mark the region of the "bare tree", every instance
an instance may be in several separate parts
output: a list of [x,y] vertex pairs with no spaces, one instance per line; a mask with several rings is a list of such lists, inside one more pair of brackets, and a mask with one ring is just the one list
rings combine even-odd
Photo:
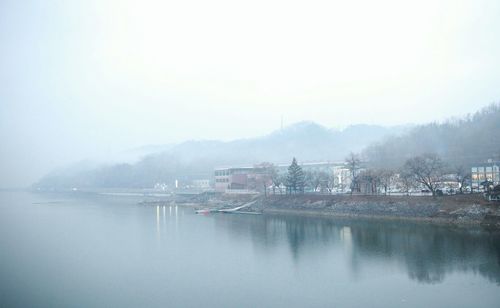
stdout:
[[[260,171],[258,173],[254,178],[250,179],[254,182],[248,185],[255,188],[253,189],[255,189],[259,190],[259,186],[260,188],[261,186],[265,196],[267,196],[267,190],[268,186],[272,183],[272,176],[273,172],[275,169],[273,164],[268,162],[264,162],[253,166]],[[273,188],[274,190],[274,185]]]
[[378,178],[382,187],[384,188],[384,194],[387,195],[388,188],[391,186],[391,183],[393,179],[394,173],[394,171],[390,169],[384,169],[386,168],[382,169],[379,169],[377,173],[378,173]]
[[305,174],[305,180],[306,186],[308,186],[313,192],[317,192],[319,190],[320,192],[326,190],[328,186],[328,175],[326,172],[320,171],[306,171]]
[[459,166],[455,166],[454,171],[456,181],[459,183],[459,189],[461,195],[463,192],[463,188],[468,180],[471,179],[471,174],[470,169],[466,168],[462,165],[457,165]]
[[304,174],[304,182],[305,186],[309,188],[311,191],[315,191],[317,186],[315,172],[311,171],[305,171]]
[[434,154],[425,154],[407,160],[404,166],[405,169],[414,176],[415,180],[426,187],[430,190],[433,196],[436,196],[437,184],[440,181],[443,174],[444,165],[441,159],[438,155]]
[[278,177],[277,181],[278,181],[279,185],[278,187],[280,192],[280,196],[283,192],[283,189],[285,185],[286,187],[287,175],[285,174],[279,174]]
[[381,182],[380,176],[380,172],[378,170],[372,169],[367,169],[360,172],[359,173],[357,177],[357,183],[358,187],[362,193],[371,194],[377,194],[379,185]]
[[331,195],[333,191],[333,189],[337,184],[338,180],[334,173],[327,175],[326,188]]
[[281,188],[283,177],[281,176],[280,175],[277,170],[274,166],[271,166],[269,174],[270,174],[270,178],[272,185],[273,195],[276,194],[276,188],[279,188],[280,190],[280,195],[281,193]]
[[413,174],[408,170],[404,168],[401,168],[400,172],[399,170],[398,182],[403,191],[408,195],[410,195],[410,191],[415,185],[415,179]]
[[321,193],[323,193],[327,191],[329,186],[329,179],[330,177],[328,173],[323,171],[321,171],[317,173],[317,178],[318,186],[320,190]]
[[359,190],[358,183],[358,175],[360,168],[361,160],[358,155],[352,152],[351,152],[345,160],[348,170],[349,168],[351,179],[351,194],[352,196],[353,190]]

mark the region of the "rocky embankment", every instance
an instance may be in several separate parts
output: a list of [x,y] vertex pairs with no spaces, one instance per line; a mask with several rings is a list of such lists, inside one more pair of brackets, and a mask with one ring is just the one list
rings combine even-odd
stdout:
[[176,203],[180,205],[188,206],[198,209],[229,209],[248,204],[241,212],[251,213],[309,215],[353,218],[409,220],[433,223],[439,223],[459,225],[480,225],[500,229],[500,203],[487,201],[480,195],[460,195],[435,197],[427,196],[407,196],[337,195],[273,195],[269,196],[255,195],[238,195],[225,194],[208,197],[199,196],[195,197],[177,198]]
[[500,228],[500,204],[487,202],[479,195],[462,195],[438,197],[420,196],[350,196],[346,195],[326,196],[319,196],[304,195],[300,196],[272,196],[262,199],[253,207],[255,211],[259,210],[269,214],[286,214],[315,215],[341,217],[404,219],[421,221],[462,225],[482,225],[491,227]]

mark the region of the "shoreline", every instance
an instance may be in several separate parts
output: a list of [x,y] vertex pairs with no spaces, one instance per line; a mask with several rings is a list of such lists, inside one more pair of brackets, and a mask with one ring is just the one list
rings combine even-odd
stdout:
[[[486,201],[479,195],[460,195],[436,197],[424,196],[345,195],[275,195],[267,196],[223,194],[208,200],[200,200],[196,198],[182,198],[172,202],[176,205],[194,209],[225,209],[234,208],[252,202],[252,206],[246,208],[244,212],[257,213],[268,215],[286,215],[358,220],[401,221],[440,225],[464,227],[477,227],[500,230],[500,204]],[[160,200],[141,204],[163,204],[166,202]]]
[[[389,221],[409,221],[430,224],[469,227],[479,227],[495,229],[500,229],[500,202],[488,202],[479,194],[468,195],[470,194],[434,197],[428,196],[374,195],[270,195],[266,196],[258,195],[240,195],[222,194],[209,196],[199,195],[171,195],[167,197],[156,195],[140,196],[105,194],[101,194],[97,192],[79,192],[75,194],[86,197],[90,195],[116,199],[122,198],[127,200],[136,199],[138,205],[175,205],[198,209],[210,208],[215,209],[229,209],[252,203],[252,205],[244,209],[245,212],[261,213],[265,215],[287,215],[315,217],[326,217],[344,219],[355,219]],[[74,191],[66,195],[75,195]]]
[[478,226],[488,228],[500,229],[500,204],[485,201],[480,195],[459,195],[439,197],[427,197],[370,195],[336,196],[301,195],[297,196],[287,196],[263,198],[261,212],[269,214],[283,214],[351,219],[398,221],[409,221],[430,224],[461,226],[467,227],[472,226]]
[[395,221],[437,225],[463,227],[489,227],[497,229],[500,229],[500,225],[487,226],[482,223],[482,221],[476,220],[464,221],[460,221],[450,218],[422,217],[387,216],[362,214],[347,214],[331,212],[322,212],[307,210],[281,209],[268,209],[263,211],[263,215],[287,215],[307,217],[329,218],[333,219],[354,220],[377,221]]
[[177,204],[196,208],[211,207],[226,208],[239,206],[252,201],[257,201],[245,211],[257,212],[267,215],[287,215],[317,217],[326,217],[346,219],[352,219],[398,221],[409,221],[429,224],[500,229],[500,204],[486,201],[479,195],[459,195],[439,197],[417,196],[351,195],[314,195],[246,196],[220,195],[219,197],[203,202],[192,200],[186,200]]

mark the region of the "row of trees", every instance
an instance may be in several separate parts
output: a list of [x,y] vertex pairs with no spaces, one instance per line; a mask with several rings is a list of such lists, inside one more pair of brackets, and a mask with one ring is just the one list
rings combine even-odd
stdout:
[[[325,172],[304,172],[302,168],[298,164],[296,158],[293,158],[291,165],[288,168],[288,172],[285,174],[279,173],[277,169],[271,164],[264,164],[260,166],[263,170],[262,174],[267,174],[271,183],[273,194],[279,193],[283,195],[283,188],[285,188],[285,194],[291,194],[304,193],[305,189],[308,188],[314,191],[326,189],[325,190],[329,189],[331,181],[331,177]],[[264,188],[265,190],[267,185],[264,180]]]
[[436,154],[429,153],[410,158],[405,161],[403,165],[398,168],[361,168],[361,161],[357,155],[352,154],[346,159],[346,163],[351,173],[351,192],[378,193],[381,189],[386,195],[389,188],[395,186],[401,191],[408,194],[413,189],[423,187],[435,195],[442,189],[443,182],[452,181],[458,185],[459,192],[463,194],[463,190],[471,176],[469,169],[461,165],[452,166],[446,163]]
[[288,168],[288,174],[283,174],[279,173],[277,169],[271,164],[266,163],[259,165],[263,169],[262,174],[268,175],[262,182],[264,186],[264,192],[267,192],[267,185],[268,187],[267,178],[271,182],[273,194],[277,193],[278,190],[281,195],[283,192],[283,186],[286,190],[286,194],[292,194],[303,193],[305,188],[306,182],[306,175],[302,169],[298,164],[296,158],[293,158],[291,165]]
[[285,188],[285,194],[291,194],[304,193],[306,189],[313,192],[332,193],[334,188],[340,183],[333,173],[322,171],[304,171],[298,164],[296,158],[293,158],[291,165],[289,166],[286,174],[280,174],[272,164],[265,164],[267,171],[264,173],[268,173],[271,181],[273,194],[279,193],[283,195],[283,188]]
[[350,193],[387,194],[395,188],[400,192],[408,194],[414,190],[426,189],[433,195],[439,194],[439,190],[443,188],[443,182],[455,182],[458,186],[458,190],[461,194],[471,175],[469,169],[462,165],[454,166],[447,165],[437,154],[424,154],[407,159],[400,168],[385,168],[367,167],[357,154],[351,153],[345,160],[345,167],[348,171],[348,175],[350,182],[349,187],[341,187],[341,183],[345,185],[347,178],[342,181],[332,172],[318,171],[304,171],[298,164],[295,157],[285,174],[279,172],[272,164],[266,163],[260,165],[262,172],[261,183],[265,193],[271,184],[273,194],[292,194],[303,193],[307,190],[311,192],[332,193],[336,187],[342,191],[346,188],[350,188]]

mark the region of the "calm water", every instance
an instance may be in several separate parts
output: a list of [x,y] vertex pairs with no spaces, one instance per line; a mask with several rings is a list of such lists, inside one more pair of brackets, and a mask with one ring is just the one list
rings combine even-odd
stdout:
[[0,306],[15,307],[293,307],[500,307],[500,233],[403,223],[360,222],[291,217],[272,217],[230,214],[205,216],[194,215],[191,209],[176,207],[139,206],[132,200],[122,199],[35,195],[27,193],[1,192],[0,200]]

